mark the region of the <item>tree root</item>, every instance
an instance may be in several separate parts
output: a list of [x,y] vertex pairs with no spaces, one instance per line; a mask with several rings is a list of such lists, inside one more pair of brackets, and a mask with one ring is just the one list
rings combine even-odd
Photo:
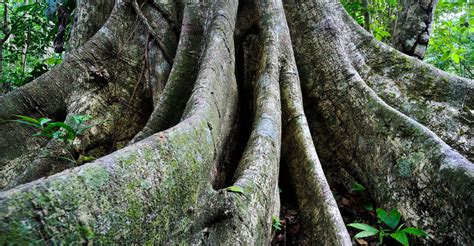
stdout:
[[[143,25],[137,26],[133,16],[126,16],[126,6],[118,5],[111,17],[100,31],[87,43],[70,53],[63,64],[24,87],[2,98],[4,105],[8,105],[1,114],[2,118],[10,118],[15,114],[49,117],[60,115],[59,119],[70,123],[72,115],[86,114],[91,115],[93,119],[90,124],[97,124],[91,129],[77,137],[74,143],[75,147],[73,155],[82,155],[98,157],[124,145],[144,126],[144,115],[149,115],[150,107],[150,100],[145,96],[135,99],[131,95],[137,90],[142,91],[147,88],[141,84],[137,89],[136,84],[132,82],[140,72],[138,68],[143,66],[144,61],[142,56],[146,40],[142,38],[144,31]],[[11,145],[6,144],[7,153],[18,153],[14,151],[8,152],[9,148],[17,148],[23,150],[22,154],[16,154],[17,159],[9,158],[3,158],[2,163],[7,166],[2,171],[2,181],[6,185],[25,170],[43,170],[44,172],[31,174],[31,178],[26,177],[16,180],[29,180],[46,175],[52,170],[63,171],[52,167],[48,170],[41,168],[27,168],[34,164],[33,159],[49,159],[38,151],[41,146],[33,141],[33,145],[29,145],[27,141],[18,140]],[[5,122],[8,126],[4,135],[9,137],[11,129],[18,127],[12,122]],[[25,131],[22,139],[33,138],[30,131]],[[123,32],[127,33],[126,40],[116,39]],[[41,109],[40,114],[29,111],[36,108]],[[124,112],[129,116],[123,121]],[[124,42],[127,42],[128,47],[124,47]],[[56,83],[50,83],[57,80],[61,81]],[[50,162],[57,162],[52,158]],[[12,135],[11,139],[18,137]],[[18,184],[13,182],[10,186]]]
[[[321,158],[329,164],[336,163],[343,166],[364,183],[380,206],[386,208],[397,208],[408,222],[430,231],[436,232],[435,240],[461,242],[471,239],[473,221],[460,214],[472,214],[474,205],[471,201],[474,170],[473,164],[453,150],[432,132],[420,124],[389,106],[377,96],[373,90],[367,86],[348,58],[344,37],[344,28],[339,25],[337,20],[342,16],[336,12],[326,13],[313,1],[314,5],[299,6],[297,2],[286,4],[292,29],[297,25],[302,26],[313,34],[313,38],[302,37],[300,33],[293,33],[294,46],[302,79],[303,92],[309,100],[305,101],[306,110],[318,114],[308,120]],[[331,65],[321,62],[325,59],[333,61]]]
[[186,102],[190,96],[192,87],[197,75],[199,64],[199,59],[203,48],[202,43],[203,27],[204,23],[198,17],[198,6],[191,4],[187,4],[184,11],[183,24],[181,30],[181,36],[176,53],[176,57],[167,82],[163,91],[159,96],[155,104],[154,110],[145,126],[134,138],[131,143],[139,141],[157,132],[162,131],[178,123],[184,109]]
[[[278,196],[277,187],[280,153],[281,129],[280,95],[278,86],[280,65],[278,45],[271,45],[280,43],[277,33],[272,33],[271,29],[277,20],[273,19],[259,24],[262,28],[261,42],[265,44],[259,66],[260,68],[253,83],[255,99],[255,107],[254,120],[251,134],[242,157],[235,173],[233,186],[241,187],[244,194],[224,192],[220,194],[221,199],[230,199],[222,204],[233,209],[218,209],[233,215],[221,216],[228,219],[218,220],[204,228],[199,242],[194,242],[201,244],[220,242],[219,244],[236,244],[245,245],[264,244],[270,240],[272,215],[276,215],[273,207]],[[274,10],[270,3],[262,3],[257,8],[260,15],[267,9]],[[250,214],[246,211],[255,211]]]
[[[219,16],[211,25],[210,42],[194,89],[182,122],[169,130],[153,135],[144,140],[108,155],[92,163],[0,193],[0,211],[2,235],[10,242],[30,240],[35,238],[52,242],[59,240],[63,242],[79,241],[86,242],[93,232],[94,240],[98,242],[107,242],[119,240],[123,242],[143,242],[148,239],[157,242],[165,242],[171,239],[175,242],[188,240],[193,216],[192,207],[197,207],[198,198],[210,190],[209,175],[214,164],[218,161],[222,146],[234,120],[237,96],[235,78],[227,77],[233,74],[233,50],[222,49],[225,42],[232,40],[233,26],[222,28],[228,32],[222,33],[219,29],[228,24],[221,12],[217,13],[222,6],[216,3],[214,14]],[[235,19],[236,5],[229,9],[228,19]],[[54,228],[58,223],[63,224],[62,228]],[[130,224],[127,228],[123,227],[123,223]]]
[[474,159],[474,139],[470,133],[474,120],[474,96],[474,81],[447,74],[418,60],[398,53],[389,47],[375,42],[367,52],[367,63],[370,68],[362,71],[363,77],[384,101],[398,110],[426,126],[452,147],[472,162]]
[[166,45],[163,42],[161,37],[150,24],[147,19],[142,12],[137,2],[137,0],[132,0],[131,5],[143,24],[145,25],[148,31],[149,32],[150,32],[157,43],[159,48],[164,56],[168,64],[172,65],[173,63],[173,55],[171,55],[167,49]]
[[75,50],[86,43],[103,25],[109,17],[115,5],[115,1],[113,0],[96,1],[80,0],[76,0],[75,17],[74,23],[71,29],[71,36],[69,40],[69,52]]

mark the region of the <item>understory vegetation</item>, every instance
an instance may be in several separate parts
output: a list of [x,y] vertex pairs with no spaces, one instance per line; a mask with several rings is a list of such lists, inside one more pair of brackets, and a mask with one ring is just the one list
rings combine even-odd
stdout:
[[[474,2],[471,0],[439,0],[435,10],[433,29],[424,61],[440,69],[463,77],[474,78]],[[390,43],[404,0],[341,0],[342,3],[351,16],[363,27],[371,31],[375,38],[388,44]],[[365,19],[365,12],[370,16],[368,23]],[[364,2],[368,3],[367,9],[364,6]]]
[[[1,18],[0,29],[0,37],[1,51],[0,62],[2,66],[0,78],[0,93],[6,93],[33,80],[48,71],[54,66],[61,63],[64,52],[54,52],[53,43],[57,36],[59,27],[60,27],[55,5],[57,1],[45,0],[18,0],[8,1],[2,0],[0,3],[0,14]],[[65,40],[67,40],[70,32],[70,24],[65,33]],[[71,15],[69,20],[73,20],[73,15]]]

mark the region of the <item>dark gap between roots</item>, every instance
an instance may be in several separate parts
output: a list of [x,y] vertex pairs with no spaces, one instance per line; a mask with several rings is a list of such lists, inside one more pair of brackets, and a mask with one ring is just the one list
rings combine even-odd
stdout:
[[244,38],[235,37],[234,40],[236,49],[235,52],[235,70],[238,89],[238,110],[236,119],[229,138],[224,147],[224,152],[222,157],[217,166],[217,173],[214,175],[212,183],[215,190],[221,189],[232,185],[234,179],[234,175],[243,154],[251,133],[254,114],[254,107],[252,82],[256,76],[257,72],[255,68],[260,56],[260,52],[254,52],[261,49],[258,40],[259,27],[255,26],[251,26],[245,33]]
[[256,72],[253,68],[254,60],[249,60],[249,56],[253,53],[248,49],[252,48],[251,44],[259,36],[254,32],[258,32],[258,28],[252,28],[245,38],[244,37],[243,42],[236,46],[236,50],[235,59],[236,59],[235,68],[237,83],[237,87],[239,94],[238,103],[237,116],[231,131],[229,139],[225,145],[223,155],[217,166],[217,173],[214,178],[213,182],[213,188],[217,190],[230,186],[233,181],[235,171],[243,154],[251,133],[254,112],[253,105],[253,98],[252,81],[255,77]]
[[273,238],[271,244],[274,245],[301,245],[303,242],[302,224],[298,215],[299,215],[297,200],[293,179],[290,174],[289,166],[282,161],[280,167],[278,188],[280,193],[280,201],[281,207],[279,217],[281,230],[277,230],[275,227],[275,222],[272,218],[272,224]]

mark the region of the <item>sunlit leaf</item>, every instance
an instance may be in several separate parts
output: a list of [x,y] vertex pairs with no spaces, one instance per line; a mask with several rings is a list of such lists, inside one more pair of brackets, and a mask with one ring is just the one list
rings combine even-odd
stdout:
[[349,223],[351,224],[347,224],[347,226],[362,230],[371,232],[376,233],[380,232],[379,231],[379,230],[369,225],[361,223]]
[[223,190],[231,191],[229,192],[242,193],[243,195],[244,191],[243,188],[239,186],[230,186],[226,188]]
[[358,238],[362,238],[372,236],[377,234],[378,232],[378,231],[376,232],[366,231],[362,231],[358,233],[353,237]]

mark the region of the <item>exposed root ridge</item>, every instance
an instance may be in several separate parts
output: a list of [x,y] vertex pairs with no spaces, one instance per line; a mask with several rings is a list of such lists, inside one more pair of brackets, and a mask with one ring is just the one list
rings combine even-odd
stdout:
[[298,75],[296,70],[296,66],[290,56],[289,64],[286,65],[284,70],[281,75],[282,77],[281,81],[283,116],[284,117],[282,146],[282,163],[288,165],[297,197],[297,201],[303,225],[306,242],[331,242],[335,245],[350,245],[351,241],[343,222],[335,200],[329,187],[314,146],[307,121],[304,113]]
[[[470,200],[474,178],[474,167],[470,162],[454,151],[432,132],[425,127],[389,106],[377,96],[373,90],[367,86],[353,66],[348,54],[348,41],[345,37],[344,21],[336,21],[342,18],[340,12],[328,12],[316,5],[316,1],[304,6],[290,2],[286,5],[291,27],[297,25],[314,33],[314,38],[308,38],[308,34],[292,33],[295,50],[303,85],[303,93],[307,95],[306,109],[319,114],[311,117],[309,122],[318,152],[327,165],[335,163],[342,165],[364,183],[378,203],[378,207],[397,208],[408,222],[432,232],[436,232],[436,240],[457,242],[468,241],[472,236],[472,219],[453,211],[461,211],[468,214],[472,213],[474,206]],[[455,172],[460,177],[455,180],[451,179]],[[331,60],[333,64],[326,64],[323,60]],[[324,130],[318,129],[322,126],[327,126]]]
[[[175,2],[169,13],[156,3],[144,2],[143,9],[134,1],[118,1],[106,24],[86,43],[68,55],[63,64],[17,91],[0,98],[0,118],[9,118],[14,114],[51,117],[67,123],[74,114],[92,114],[95,123],[110,122],[109,126],[100,124],[78,139],[73,155],[114,152],[77,168],[57,165],[39,154],[44,145],[60,157],[62,147],[52,142],[31,139],[31,129],[18,127],[11,122],[1,122],[0,135],[9,141],[0,142],[1,173],[13,188],[0,192],[0,239],[12,244],[30,241],[46,243],[78,243],[175,244],[264,245],[271,241],[273,216],[279,215],[280,205],[278,179],[281,165],[294,190],[301,222],[301,243],[350,245],[351,241],[322,168],[342,169],[364,185],[379,207],[399,210],[407,224],[419,227],[434,235],[433,239],[420,239],[425,243],[467,243],[474,239],[474,165],[457,152],[470,156],[473,137],[459,134],[472,124],[473,82],[450,76],[385,47],[354,23],[346,23],[348,16],[338,1],[314,0],[286,0],[284,9],[280,0],[245,1],[225,0]],[[173,22],[182,23],[178,45]],[[67,170],[26,184],[17,185],[58,171]],[[234,45],[242,47],[236,65]],[[169,62],[177,44],[177,50],[172,69]],[[247,128],[245,137],[238,136],[238,129]],[[236,29],[237,10],[241,22],[246,22]],[[425,103],[429,113],[418,115]],[[24,171],[33,172],[10,182]],[[150,43],[150,33],[157,39],[158,44]],[[125,147],[115,151],[127,142],[133,136],[133,140]],[[169,33],[170,40],[158,40]],[[399,75],[401,70],[408,71],[405,77]],[[443,130],[444,125],[451,125],[453,129]],[[392,98],[391,90],[401,95]],[[234,188],[223,189],[223,183]],[[391,66],[384,70],[383,62]],[[379,80],[390,85],[384,87]],[[443,140],[457,149],[453,150]]]
[[[115,149],[124,145],[123,141],[127,141],[144,125],[143,116],[148,115],[147,98],[143,97],[138,100],[132,100],[132,95],[135,88],[134,78],[138,77],[138,68],[142,67],[143,61],[140,57],[143,52],[144,40],[140,38],[143,28],[137,27],[133,17],[126,14],[126,6],[118,5],[109,19],[104,26],[91,40],[68,55],[64,63],[16,92],[4,96],[5,104],[14,103],[16,108],[7,108],[2,114],[3,118],[11,118],[14,114],[18,114],[36,117],[48,117],[52,118],[56,115],[62,115],[58,120],[69,122],[72,115],[85,114],[91,115],[96,126],[77,138],[74,143],[75,149],[70,149],[72,156],[62,156],[71,160],[80,155],[99,157]],[[10,187],[17,185],[19,180],[28,181],[63,170],[56,167],[69,168],[71,163],[63,158],[60,165],[50,165],[58,162],[57,157],[39,150],[42,145],[31,145],[26,141],[14,141],[23,151],[16,159],[4,158],[1,163],[6,166],[2,168],[3,182]],[[37,105],[42,108],[41,113],[31,112],[31,105],[16,101],[28,99],[27,92]],[[129,48],[123,47],[124,40],[118,39],[113,36],[128,30],[135,38],[127,38]],[[132,124],[123,124],[120,114],[127,111],[128,118]],[[50,153],[65,151],[64,147],[57,147],[56,150],[47,148]],[[30,131],[25,131],[23,139],[32,139]],[[13,128],[19,127],[11,122],[5,122]],[[111,48],[117,52],[110,54]],[[8,136],[10,132],[5,132],[4,136]],[[39,162],[47,165],[35,165]],[[39,172],[31,173],[32,169]]]
[[[210,189],[209,174],[216,162],[234,119],[237,95],[235,77],[231,80],[226,76],[234,71],[233,46],[229,54],[221,53],[224,40],[232,40],[233,28],[225,28],[225,33],[211,28],[211,37],[207,52],[209,57],[221,57],[221,60],[211,59],[204,59],[195,90],[189,101],[184,121],[166,131],[155,134],[144,140],[108,155],[94,162],[0,193],[0,229],[6,240],[12,243],[33,240],[48,242],[59,241],[63,242],[86,241],[94,233],[94,242],[105,243],[118,240],[126,243],[151,241],[156,242],[188,242],[194,218],[193,208],[198,207],[198,198],[206,195]],[[236,3],[228,5],[216,3],[213,8],[225,10],[229,20],[234,21],[237,9]],[[214,89],[212,91],[198,89],[204,85]],[[218,118],[217,111],[222,112],[222,118]],[[213,70],[204,69],[212,66]],[[124,222],[130,226],[123,227]]]
[[184,9],[183,22],[181,30],[181,37],[178,46],[174,63],[170,75],[163,91],[157,101],[153,112],[144,128],[135,136],[131,143],[136,142],[145,138],[156,132],[164,130],[178,123],[190,94],[197,75],[199,64],[199,59],[202,52],[203,46],[202,42],[203,28],[204,23],[199,18],[198,12],[199,7],[192,4],[187,4]]
[[[396,52],[396,51],[384,45],[375,43],[366,55],[369,68],[361,70],[363,77],[374,90],[390,105],[424,125],[434,132],[447,143],[471,161],[474,161],[474,139],[471,130],[474,120],[474,114],[472,110],[474,106],[474,81],[450,75],[415,59]],[[384,69],[382,69],[382,62],[379,58],[383,60]],[[373,55],[379,55],[378,59]]]

